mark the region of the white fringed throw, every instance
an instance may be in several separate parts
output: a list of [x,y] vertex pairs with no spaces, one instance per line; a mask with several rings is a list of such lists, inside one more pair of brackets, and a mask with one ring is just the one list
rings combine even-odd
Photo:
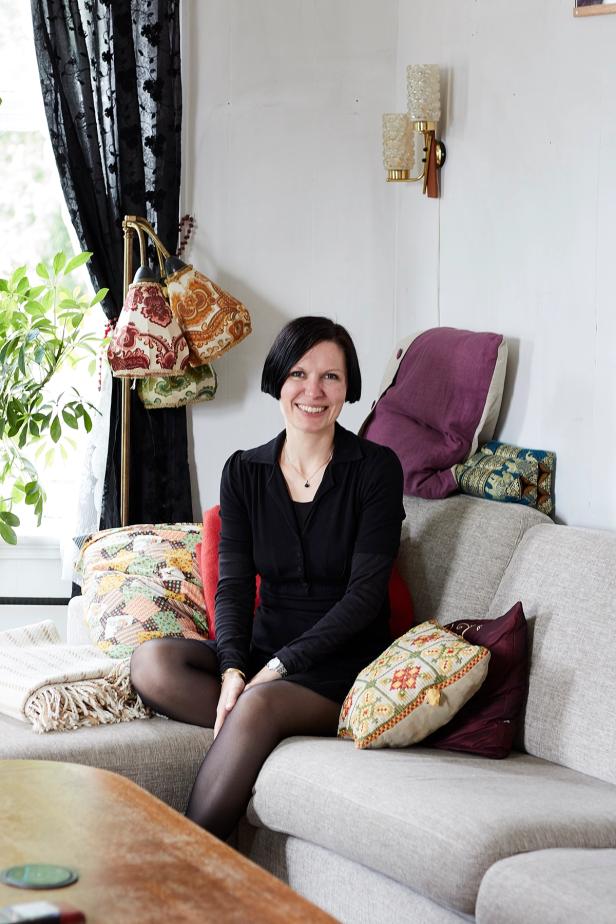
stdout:
[[113,660],[93,645],[62,645],[56,625],[49,620],[0,633],[0,712],[17,719],[31,722],[35,732],[58,731],[148,717],[150,713],[130,684],[129,659]]

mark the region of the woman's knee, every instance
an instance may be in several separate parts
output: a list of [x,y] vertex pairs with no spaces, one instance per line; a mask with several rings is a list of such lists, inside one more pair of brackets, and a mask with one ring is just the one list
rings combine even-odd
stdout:
[[305,687],[288,681],[274,681],[269,683],[260,684],[245,691],[240,697],[237,705],[242,705],[249,721],[254,718],[256,722],[262,715],[267,724],[274,728],[281,737],[288,737],[294,735],[336,735],[340,708],[338,704]]
[[174,664],[177,660],[174,653],[167,644],[171,639],[151,639],[144,642],[135,649],[131,657],[130,666],[131,683],[143,698],[151,698],[156,696],[165,685],[169,675],[174,672]]
[[[233,710],[236,720],[243,722],[248,729],[259,730],[271,737],[279,739],[296,734],[326,733],[318,726],[313,731],[315,703],[311,699],[316,695],[293,684],[281,680],[268,683],[259,684],[244,691],[240,696]],[[336,706],[334,710],[337,719]]]

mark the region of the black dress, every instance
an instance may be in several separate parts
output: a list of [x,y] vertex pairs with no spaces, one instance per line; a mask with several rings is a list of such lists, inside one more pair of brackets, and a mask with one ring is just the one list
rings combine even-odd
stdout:
[[[404,511],[402,504],[403,474],[396,454],[387,448],[358,437],[336,424],[333,455],[308,512],[299,520],[278,463],[285,432],[257,449],[235,452],[225,464],[221,482],[221,533],[219,551],[219,581],[216,596],[216,647],[221,671],[237,666],[250,677],[272,657],[278,656],[288,671],[286,679],[309,688],[337,702],[342,702],[360,669],[376,657],[391,641],[388,629],[389,607],[387,590],[391,568],[397,554]],[[253,617],[256,573],[261,576],[261,601]]]

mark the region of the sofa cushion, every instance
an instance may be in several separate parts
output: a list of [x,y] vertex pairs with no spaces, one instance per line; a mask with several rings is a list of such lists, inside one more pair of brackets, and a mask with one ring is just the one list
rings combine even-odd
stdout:
[[197,524],[150,525],[144,524],[105,530],[97,533],[83,546],[77,572],[82,576],[85,617],[92,643],[112,657],[122,658],[130,655],[136,646],[149,639],[163,637],[208,638],[208,630],[202,586],[194,551],[201,533]]
[[459,487],[465,493],[502,502],[520,503],[534,507],[548,515],[552,515],[554,508],[554,482],[556,458],[555,452],[523,448],[497,441],[491,441],[481,446],[478,452],[465,462],[455,467],[454,472]]
[[323,909],[342,924],[451,924],[458,924],[469,919],[440,905],[384,875],[307,841],[252,826],[242,820],[239,825],[237,849],[259,865],[289,885],[303,896]]
[[357,748],[406,747],[420,741],[448,721],[480,687],[487,675],[490,656],[488,649],[469,642],[431,620],[414,627],[397,639],[381,654],[359,673],[342,706],[338,730],[338,736],[354,739]]
[[30,724],[0,715],[0,759],[34,759],[63,761],[92,766],[116,772],[132,780],[179,811],[184,811],[198,769],[213,740],[212,730],[173,721],[160,717],[117,724],[39,735],[34,733]]
[[[477,619],[486,616],[502,577],[521,538],[528,529],[537,524],[546,524],[548,528],[553,528],[552,520],[532,508],[514,504],[508,505],[462,495],[440,500],[428,500],[412,497],[404,497],[406,516],[402,526],[398,565],[401,575],[412,592],[416,623],[435,618],[442,624],[465,618]],[[519,595],[492,615],[500,616],[518,599],[525,600]]]
[[473,913],[478,889],[485,872],[498,860],[519,852],[554,847],[616,847],[616,787],[593,778],[517,752],[497,764],[489,759],[417,747],[410,749],[356,750],[350,742],[333,739],[293,738],[281,743],[266,761],[257,780],[247,816],[250,823],[308,840],[382,873],[459,912]]
[[505,615],[494,619],[464,620],[451,623],[446,627],[463,636],[466,641],[485,646],[491,654],[487,677],[481,688],[445,726],[437,731],[426,743],[434,747],[468,752],[487,757],[503,759],[511,752],[526,694],[528,666],[527,647],[527,629],[522,604],[518,601]]
[[458,490],[452,467],[467,459],[477,448],[480,436],[482,442],[492,437],[500,408],[506,371],[507,345],[503,335],[440,327],[424,331],[402,341],[396,346],[380,388],[381,396],[362,428],[361,435],[393,449],[399,457],[404,473],[404,493],[432,499],[445,497]]
[[616,849],[552,849],[522,854],[498,862],[488,870],[480,886],[475,917],[478,924],[548,924],[566,924],[586,921],[595,924],[612,924],[616,919]]
[[541,526],[526,533],[515,554],[487,615],[495,616],[518,600],[522,600],[528,623],[530,659],[529,688],[523,728],[523,746],[530,753],[616,784],[616,591],[616,533],[562,526],[548,527]]

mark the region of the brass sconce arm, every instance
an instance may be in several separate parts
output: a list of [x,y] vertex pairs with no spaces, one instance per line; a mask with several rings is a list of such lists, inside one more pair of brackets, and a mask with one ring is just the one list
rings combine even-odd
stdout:
[[[383,158],[387,182],[417,182],[423,180],[423,192],[430,198],[439,198],[439,172],[446,160],[446,150],[442,140],[435,136],[441,115],[439,66],[435,65],[410,65],[407,69],[408,113],[387,113],[383,115]],[[422,172],[416,176],[412,174],[415,161],[415,140],[418,133],[423,135]]]
[[433,144],[435,147],[436,166],[440,169],[446,160],[446,148],[442,140],[435,138],[435,129],[422,127],[435,123],[414,123],[413,126],[416,131],[422,131],[424,138],[423,152],[425,156],[422,159],[423,168],[420,174],[413,177],[408,169],[388,169],[386,173],[386,182],[415,182],[424,181],[424,185],[423,192],[426,192],[428,169],[428,164]]

